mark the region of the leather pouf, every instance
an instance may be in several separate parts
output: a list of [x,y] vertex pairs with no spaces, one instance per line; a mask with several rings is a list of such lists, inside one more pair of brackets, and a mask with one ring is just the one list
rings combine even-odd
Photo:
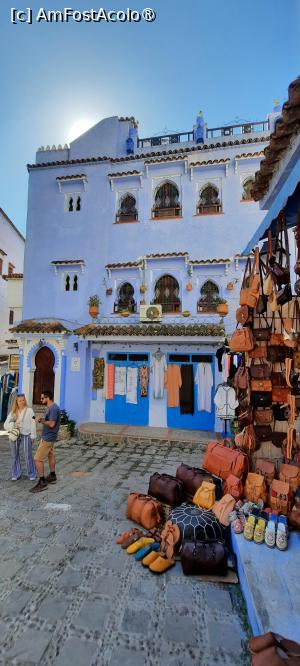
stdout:
[[186,503],[183,503],[181,506],[177,507],[171,511],[169,518],[170,521],[178,525],[181,535],[181,539],[176,548],[177,551],[183,540],[217,541],[221,541],[224,539],[224,535],[222,527],[212,511],[204,510]]

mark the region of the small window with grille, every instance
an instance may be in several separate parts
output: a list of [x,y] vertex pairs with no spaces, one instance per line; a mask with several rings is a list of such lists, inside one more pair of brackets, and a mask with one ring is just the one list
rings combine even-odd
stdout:
[[253,191],[254,179],[253,177],[249,177],[243,182],[243,186],[242,201],[253,201]]
[[179,191],[176,185],[170,182],[166,182],[157,189],[155,196],[154,203],[152,211],[152,216],[155,220],[155,218],[173,217],[177,217],[182,215],[182,211],[180,202]]
[[178,281],[173,276],[169,275],[164,275],[156,282],[155,289],[155,296],[152,304],[160,304],[162,307],[162,313],[173,313],[180,312],[181,310],[180,290]]
[[134,287],[128,282],[124,282],[120,287],[118,291],[117,298],[114,304],[114,313],[120,313],[126,311],[132,313],[136,312],[136,302],[134,298]]
[[206,185],[202,190],[200,194],[198,207],[197,212],[198,215],[203,215],[222,212],[222,205],[219,196],[219,192],[216,186],[210,185]]
[[216,312],[218,302],[219,294],[219,289],[216,284],[212,281],[208,280],[203,285],[200,291],[200,298],[197,304],[197,311],[203,313],[212,313]]
[[136,200],[134,196],[130,194],[125,194],[127,195],[123,196],[120,202],[120,206],[116,216],[116,222],[119,223],[129,222],[133,222],[137,221],[138,217],[138,213],[136,205]]

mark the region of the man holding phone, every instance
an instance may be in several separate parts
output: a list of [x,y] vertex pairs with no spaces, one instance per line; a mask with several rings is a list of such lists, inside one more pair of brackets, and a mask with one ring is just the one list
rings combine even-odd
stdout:
[[[41,393],[41,401],[42,405],[46,406],[47,410],[44,418],[39,417],[35,420],[43,424],[41,439],[40,443],[34,457],[36,467],[39,477],[39,481],[29,492],[36,493],[47,489],[48,485],[56,483],[57,479],[55,470],[56,460],[54,450],[54,445],[57,439],[60,423],[60,408],[53,400],[53,395],[51,391],[46,390]],[[45,478],[44,473],[44,461],[48,458],[49,467],[50,471],[49,475]]]

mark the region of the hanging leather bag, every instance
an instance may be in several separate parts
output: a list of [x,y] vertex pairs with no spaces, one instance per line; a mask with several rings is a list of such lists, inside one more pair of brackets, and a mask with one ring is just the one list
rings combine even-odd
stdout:
[[276,230],[276,237],[274,253],[268,260],[268,267],[274,282],[280,287],[283,285],[287,285],[290,281],[290,260],[288,236],[286,221],[284,212],[282,210],[279,215]]
[[274,479],[272,482],[270,490],[270,505],[272,510],[279,511],[280,514],[287,515],[289,506],[289,484],[280,480]]
[[257,425],[270,425],[273,421],[273,411],[271,407],[263,409],[260,408],[255,410],[254,415],[255,420]]
[[263,316],[262,318],[259,314],[259,317],[254,319],[253,332],[254,337],[256,341],[256,342],[265,341],[269,341],[271,337],[271,326],[269,325],[267,319]]
[[245,352],[253,349],[255,345],[254,337],[252,332],[249,327],[245,327],[240,329],[236,328],[230,340],[229,344],[231,351],[236,352]]
[[260,344],[256,344],[254,349],[249,351],[248,355],[250,359],[263,359],[267,358],[267,347],[266,343],[258,343]]
[[271,441],[272,435],[272,429],[270,425],[255,425],[254,428],[256,438],[258,442],[267,441]]
[[252,379],[269,379],[271,375],[272,368],[270,364],[266,362],[260,362],[256,364],[252,362],[251,363],[249,370],[251,378]]
[[267,392],[271,392],[272,390],[272,384],[271,379],[252,379],[251,382],[251,391]]
[[288,284],[283,287],[277,291],[276,297],[277,301],[277,306],[281,307],[292,300],[292,293],[291,284]]
[[251,404],[244,406],[240,404],[236,411],[236,416],[238,420],[240,428],[241,427],[242,428],[253,423],[253,409]]
[[186,499],[182,482],[176,477],[166,474],[154,473],[150,478],[148,490],[148,494],[160,501],[173,507],[181,504]]
[[231,446],[227,447],[224,442],[212,441],[208,443],[203,462],[203,467],[208,471],[225,480],[227,479],[230,474],[242,479],[248,471],[248,462],[246,456],[240,451]]
[[270,407],[272,404],[272,393],[270,392],[252,392],[251,398],[253,406],[256,408],[261,407],[265,408],[266,407]]
[[300,468],[294,465],[286,464],[282,463],[279,468],[279,479],[289,484],[289,489],[290,495],[294,495],[297,489],[300,484]]
[[247,305],[243,305],[245,306],[240,306],[236,311],[236,321],[241,324],[244,325],[249,321],[250,317],[250,310]]
[[275,447],[281,449],[283,445],[284,440],[286,439],[287,434],[288,433],[284,432],[273,430],[271,440]]
[[259,259],[260,281],[260,293],[256,306],[255,310],[256,314],[260,315],[266,313],[267,311],[268,300],[267,296],[264,291],[264,279],[266,275],[266,267],[261,258],[260,256]]
[[[259,251],[257,247],[255,250],[253,262],[251,262],[251,257],[249,256],[246,263],[240,294],[240,305],[242,306],[246,305],[251,308],[255,308],[257,304],[259,296],[260,284],[259,261]],[[248,280],[248,287],[246,285]]]
[[257,458],[255,462],[255,473],[263,476],[265,480],[266,489],[269,494],[271,484],[275,477],[276,473],[276,469],[274,464],[272,461],[262,458]]
[[241,479],[231,474],[230,474],[226,480],[224,486],[224,495],[227,494],[231,495],[235,500],[239,500],[243,495],[243,485]]
[[139,524],[146,529],[152,529],[158,526],[162,521],[162,517],[163,515],[161,503],[152,497],[133,492],[128,496],[126,516],[130,519]]
[[255,451],[256,445],[256,440],[254,428],[252,424],[250,424],[243,428],[241,432],[236,434],[235,439],[235,443],[238,448],[245,453],[249,455]]
[[288,387],[283,387],[273,386],[272,391],[272,402],[281,403],[287,403],[290,395],[291,395],[291,389]]
[[257,503],[259,499],[262,499],[265,504],[267,498],[266,487],[264,476],[251,472],[247,476],[244,489],[244,496],[247,500],[252,502]]
[[223,542],[219,541],[184,541],[181,550],[180,555],[182,568],[184,575],[210,575],[225,576],[227,572],[227,550]]
[[289,352],[288,348],[283,345],[281,346],[274,346],[270,345],[267,349],[267,356],[268,360],[272,363],[280,362],[284,362],[286,357],[288,357],[289,353]]
[[299,304],[297,299],[295,299],[293,308],[292,325],[291,329],[288,332],[285,328],[284,332],[283,341],[286,346],[293,349],[297,349],[299,340],[300,311]]
[[238,369],[234,376],[233,385],[234,383],[234,388],[238,390],[246,390],[249,386],[249,374],[248,369],[245,365],[241,365]]

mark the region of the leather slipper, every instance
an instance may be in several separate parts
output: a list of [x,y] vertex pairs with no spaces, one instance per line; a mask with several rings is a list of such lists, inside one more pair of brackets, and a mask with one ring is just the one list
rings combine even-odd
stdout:
[[133,528],[132,532],[128,537],[128,538],[124,540],[124,541],[121,545],[122,549],[126,549],[132,544],[144,535],[143,531],[137,528]]
[[150,572],[151,570],[153,573],[160,574],[165,572],[177,563],[175,560],[165,558],[160,555],[159,556],[159,557],[155,559],[155,561],[150,564],[149,568]]
[[142,537],[130,545],[127,549],[127,553],[129,554],[133,554],[145,546],[149,544],[154,543],[154,538]]
[[152,543],[154,544],[150,544],[143,547],[136,552],[134,556],[137,561],[143,560],[149,553],[158,551],[161,545],[157,542]]
[[142,561],[143,566],[148,567],[161,555],[159,552],[155,551],[152,550],[149,554],[144,557]]

